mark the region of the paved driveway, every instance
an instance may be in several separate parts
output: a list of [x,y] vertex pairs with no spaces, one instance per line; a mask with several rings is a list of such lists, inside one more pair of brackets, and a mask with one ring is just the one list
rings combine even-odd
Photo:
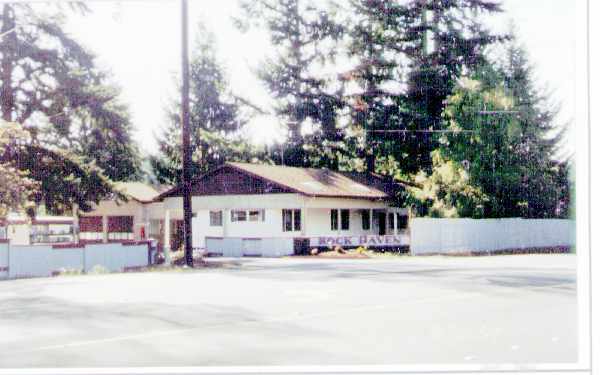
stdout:
[[571,255],[528,255],[466,258],[420,257],[356,260],[278,259],[245,259],[228,268],[172,272],[79,276],[7,281],[0,281],[0,367],[190,366],[241,365],[445,364],[502,363],[564,363],[577,361],[576,257]]

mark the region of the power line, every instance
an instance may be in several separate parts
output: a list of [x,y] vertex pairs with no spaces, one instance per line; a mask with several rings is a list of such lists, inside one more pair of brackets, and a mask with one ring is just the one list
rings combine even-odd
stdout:
[[472,133],[477,132],[474,130],[420,130],[414,129],[416,130],[402,129],[390,129],[388,130],[366,130],[367,132],[378,133]]

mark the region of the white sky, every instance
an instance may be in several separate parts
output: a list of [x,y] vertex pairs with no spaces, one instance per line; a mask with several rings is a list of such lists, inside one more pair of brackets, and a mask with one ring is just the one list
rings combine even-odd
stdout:
[[[142,150],[148,153],[156,152],[155,134],[159,134],[164,122],[164,109],[170,98],[176,98],[174,74],[180,71],[180,5],[178,0],[132,0],[128,1],[106,1],[90,3],[93,13],[84,17],[70,16],[66,29],[78,40],[97,55],[100,66],[111,71],[115,82],[123,89],[123,99],[130,107],[137,140]],[[573,121],[575,109],[575,0],[503,0],[503,7],[507,11],[494,22],[494,27],[505,29],[510,19],[515,21],[520,39],[525,45],[536,70],[538,81],[554,93],[552,98],[561,104],[560,122]],[[243,34],[236,29],[231,21],[231,16],[237,13],[237,0],[191,0],[189,12],[190,38],[193,42],[196,23],[201,20],[216,34],[218,55],[227,68],[232,89],[237,94],[250,99],[255,103],[268,107],[269,96],[252,71],[269,51],[269,40],[265,33],[256,30]],[[273,119],[263,118],[255,120],[250,137],[255,142],[270,142],[277,127]],[[568,149],[573,150],[573,142],[569,142]]]

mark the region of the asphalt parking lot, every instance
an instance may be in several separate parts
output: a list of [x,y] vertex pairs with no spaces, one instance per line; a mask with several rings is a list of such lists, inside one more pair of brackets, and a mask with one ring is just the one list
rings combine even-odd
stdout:
[[57,277],[53,278],[0,281],[0,368],[45,367],[88,367],[321,365],[453,364],[496,363],[568,363],[577,361],[576,257],[572,255],[521,255],[485,257],[404,257],[357,260],[293,259],[244,259],[229,267],[175,272],[161,272]]

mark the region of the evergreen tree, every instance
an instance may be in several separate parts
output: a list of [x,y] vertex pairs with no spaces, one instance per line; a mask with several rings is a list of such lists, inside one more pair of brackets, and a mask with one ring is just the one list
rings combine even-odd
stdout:
[[114,194],[119,198],[124,199],[122,195],[113,192],[113,186],[100,169],[93,163],[87,163],[81,158],[68,151],[48,148],[31,140],[31,134],[19,124],[7,122],[0,120],[0,169],[2,169],[3,188],[0,188],[0,195],[6,194],[1,200],[15,199],[9,204],[4,204],[4,209],[31,209],[28,213],[33,216],[36,207],[43,204],[47,212],[54,213],[61,213],[72,210],[73,204],[78,205],[81,210],[86,211],[90,210],[92,202],[97,203],[104,197]]
[[[557,161],[555,152],[561,135],[550,137],[549,133],[556,130],[552,113],[545,109],[544,101],[535,91],[529,77],[530,72],[522,51],[509,48],[507,72],[500,71],[504,79],[492,86],[479,81],[464,78],[449,99],[443,115],[449,132],[440,137],[440,157],[463,169],[469,177],[469,186],[480,190],[484,197],[476,204],[462,204],[463,207],[470,207],[471,211],[462,211],[461,215],[477,217],[518,217],[539,218],[568,216],[569,193],[568,174],[568,162]],[[446,200],[446,206],[452,206],[455,202]]]
[[562,161],[558,160],[560,147],[566,130],[566,126],[558,126],[555,121],[557,110],[550,105],[548,96],[539,91],[535,86],[533,78],[533,69],[530,64],[525,50],[518,42],[513,31],[512,42],[508,44],[503,66],[501,70],[505,87],[515,102],[515,107],[518,111],[518,120],[521,126],[521,134],[519,142],[515,145],[514,152],[523,171],[521,178],[521,187],[519,194],[522,209],[521,216],[528,217],[552,217],[556,215],[567,215],[568,209],[568,193],[569,187],[568,180],[569,160]]
[[[249,161],[263,156],[243,139],[240,132],[247,121],[240,105],[230,92],[224,70],[217,60],[214,36],[200,23],[197,35],[202,35],[197,39],[190,65],[190,120],[193,175],[197,176],[227,161]],[[151,163],[158,182],[166,184],[175,184],[180,181],[182,167],[181,148],[180,103],[177,99],[167,111],[168,126],[158,141],[160,154],[151,158]]]
[[400,80],[400,61],[402,57],[398,47],[403,41],[403,34],[400,27],[401,21],[406,15],[406,8],[394,1],[380,0],[353,0],[351,4],[351,25],[348,29],[350,44],[348,50],[349,57],[355,61],[355,67],[342,77],[359,88],[348,94],[348,102],[351,106],[353,122],[364,134],[361,156],[365,161],[364,168],[370,172],[375,172],[375,160],[378,155],[386,154],[385,150],[395,143],[398,134],[387,133],[387,131],[397,128],[401,116],[404,97],[398,84]]
[[442,128],[441,116],[446,98],[452,91],[457,79],[485,62],[484,52],[486,47],[505,38],[494,34],[483,28],[480,16],[486,13],[491,14],[502,11],[495,2],[482,0],[413,0],[408,2],[377,0],[353,0],[348,23],[350,46],[349,51],[350,57],[356,60],[356,65],[347,78],[360,86],[359,92],[354,94],[354,124],[364,128],[365,138],[363,158],[367,159],[367,170],[375,170],[374,160],[379,159],[379,172],[394,174],[400,173],[404,178],[421,170],[431,172],[431,153],[437,146],[435,132]]
[[485,48],[506,38],[505,36],[495,35],[483,26],[481,16],[502,12],[498,2],[485,0],[411,0],[407,7],[408,16],[404,17],[401,28],[405,31],[406,39],[402,48],[409,62],[409,69],[407,73],[407,104],[409,115],[404,119],[407,132],[403,133],[399,141],[401,145],[400,150],[405,157],[401,158],[401,168],[406,172],[411,173],[422,169],[429,171],[431,167],[431,152],[436,146],[436,135],[430,130],[440,130],[442,126],[441,115],[444,108],[444,100],[451,94],[457,80],[464,74],[468,74],[485,62]]
[[[343,28],[334,20],[335,14],[319,8],[318,3],[311,0],[245,0],[241,2],[245,17],[237,22],[244,27],[261,24],[266,27],[273,45],[275,57],[266,60],[259,72],[259,77],[276,100],[275,112],[286,122],[289,135],[284,148],[283,160],[286,165],[303,166],[311,165],[315,161],[307,151],[307,146],[313,149],[316,159],[331,167],[337,167],[336,150],[322,150],[324,144],[334,146],[343,139],[343,131],[337,127],[337,115],[343,104],[338,87],[331,86],[332,78],[317,74],[316,69],[322,68],[328,59],[335,55],[335,43],[343,33]],[[308,139],[302,135],[302,126],[308,122],[316,124],[315,134]],[[273,160],[279,160],[280,156],[274,155]],[[326,158],[329,153],[333,160]]]
[[[110,190],[105,182],[104,173],[114,180],[134,178],[138,175],[139,161],[136,148],[131,139],[131,129],[125,108],[118,101],[118,92],[107,85],[107,76],[95,67],[93,55],[63,31],[65,13],[60,6],[51,13],[43,12],[51,10],[39,4],[6,3],[1,6],[0,24],[0,111],[4,121],[22,123],[31,136],[29,151],[38,150],[28,156],[38,157],[33,166],[23,162],[25,155],[20,155],[19,165],[34,168],[39,171],[67,172],[57,165],[42,165],[66,157],[72,162],[91,163],[93,172],[85,166],[72,166],[82,174],[73,182],[82,193],[76,193],[70,189],[61,192],[53,191],[54,187],[42,180],[42,199],[51,207],[59,207],[71,200],[95,199]],[[79,2],[72,6],[85,14],[87,8]],[[49,177],[44,173],[31,173],[31,178]],[[58,180],[67,176],[56,175],[51,178]],[[88,203],[82,202],[81,207],[87,207]],[[61,197],[56,204],[52,200]]]

